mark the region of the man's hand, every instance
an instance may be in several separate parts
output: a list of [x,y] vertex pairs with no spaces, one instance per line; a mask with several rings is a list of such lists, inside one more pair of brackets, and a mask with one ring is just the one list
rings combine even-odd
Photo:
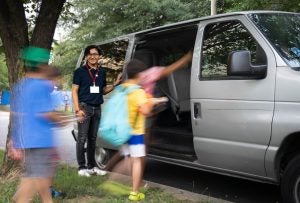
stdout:
[[84,121],[85,117],[85,112],[83,110],[80,110],[76,111],[76,117],[78,117],[78,121],[82,123]]
[[115,81],[114,82],[114,86],[116,86],[121,83],[122,79],[122,73],[119,73]]

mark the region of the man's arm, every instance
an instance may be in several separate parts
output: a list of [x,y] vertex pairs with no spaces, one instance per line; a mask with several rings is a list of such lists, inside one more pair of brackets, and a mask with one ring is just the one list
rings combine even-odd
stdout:
[[103,88],[103,93],[104,95],[109,93],[110,92],[114,89],[115,85],[110,85]]
[[113,85],[107,86],[103,88],[103,94],[106,94],[110,92],[114,89],[114,87],[121,83],[122,77],[122,73],[121,73],[119,74],[118,75],[116,80],[115,80]]
[[80,108],[79,104],[79,100],[78,95],[79,85],[73,84],[72,87],[72,99],[74,107],[75,113],[77,115],[80,117],[83,117],[85,115],[83,111]]
[[192,60],[192,55],[193,55],[192,51],[190,51],[188,52],[178,60],[171,64],[165,67],[162,71],[161,76],[160,74],[160,79],[161,79],[168,76],[169,75],[176,70],[184,67]]

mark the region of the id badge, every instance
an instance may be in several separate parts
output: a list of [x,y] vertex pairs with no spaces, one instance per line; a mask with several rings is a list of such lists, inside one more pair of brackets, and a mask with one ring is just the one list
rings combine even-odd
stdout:
[[90,93],[100,93],[99,88],[99,86],[90,86]]

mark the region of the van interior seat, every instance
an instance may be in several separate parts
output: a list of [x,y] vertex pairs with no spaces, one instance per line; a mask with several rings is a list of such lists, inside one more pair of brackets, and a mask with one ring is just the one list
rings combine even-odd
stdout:
[[174,101],[171,101],[171,106],[174,113],[176,114],[177,120],[180,120],[180,113],[185,112],[189,112],[190,110],[190,79],[191,70],[190,66],[188,66],[175,71],[169,75],[167,79],[168,83],[169,91],[170,95]]
[[136,51],[133,58],[137,59],[145,63],[148,68],[153,66],[156,62],[156,58],[155,54],[152,50],[146,49],[141,49]]

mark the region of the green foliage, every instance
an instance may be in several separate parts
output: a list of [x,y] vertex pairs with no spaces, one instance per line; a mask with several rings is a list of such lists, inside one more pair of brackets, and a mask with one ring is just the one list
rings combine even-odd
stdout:
[[78,0],[74,0],[71,2],[74,7],[74,13],[77,13],[77,19],[80,23],[70,34],[67,38],[54,47],[54,64],[63,68],[64,75],[71,75],[75,67],[77,59],[82,48],[89,44],[102,41],[107,39],[126,34],[146,29],[163,25],[170,23],[208,15],[210,11],[209,12],[210,0],[201,1],[195,0],[190,1],[178,0],[128,0],[112,0],[96,1],[90,0],[84,1]]
[[279,10],[293,12],[300,12],[300,4],[299,0],[288,0],[290,1],[282,0],[263,0],[265,1],[257,0],[245,0],[241,1],[233,0],[223,0],[224,4],[221,9],[220,7],[218,11],[225,12],[249,10]]
[[68,199],[69,198],[75,198],[80,196],[89,195],[99,197],[101,197],[105,195],[97,188],[97,184],[98,185],[105,180],[105,177],[101,176],[93,176],[93,178],[79,177],[77,173],[77,169],[66,166],[60,166],[59,171],[56,176],[54,183],[54,188],[60,191],[66,191]]
[[[68,9],[72,11],[73,23],[79,22],[71,31],[67,38],[54,47],[54,64],[63,68],[64,75],[68,75],[67,83],[71,84],[71,76],[76,64],[80,51],[88,44],[98,42],[118,36],[179,21],[210,15],[210,0],[205,0],[201,1],[197,0],[133,0],[105,0],[101,1],[89,0],[84,1],[78,0],[71,0],[68,5]],[[218,13],[222,13],[246,10],[278,10],[300,12],[300,0],[292,0],[288,1],[280,0],[267,0],[263,1],[257,0],[245,0],[241,1],[231,0],[218,0],[217,4],[218,8]],[[70,18],[64,18],[61,20],[70,22]]]
[[74,31],[71,38],[74,37],[78,39],[78,35],[86,42],[93,42],[118,36],[124,34],[159,26],[170,23],[202,16],[209,14],[209,1],[189,1],[189,2],[177,0],[141,0],[137,1],[133,0],[117,0],[91,1],[86,1],[74,0],[74,5],[77,5],[77,12],[79,13],[82,20],[80,26],[76,29]]
[[[8,180],[4,178],[0,177],[0,202],[11,202],[10,200],[14,193],[18,183],[18,180],[14,179],[12,180]],[[0,150],[0,165],[2,165],[4,156],[4,151],[2,150]]]
[[4,53],[0,53],[0,90],[7,90],[9,89],[8,74],[8,70],[6,65]]

